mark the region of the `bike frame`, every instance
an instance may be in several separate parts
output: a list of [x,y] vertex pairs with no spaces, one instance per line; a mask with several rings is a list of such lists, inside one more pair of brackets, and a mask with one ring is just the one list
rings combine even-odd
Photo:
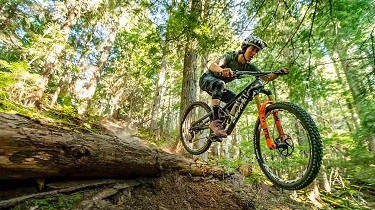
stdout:
[[[270,149],[277,149],[278,145],[273,141],[269,134],[268,127],[266,120],[266,107],[274,102],[274,98],[271,90],[264,89],[264,85],[260,77],[273,72],[248,72],[243,71],[238,73],[244,74],[251,75],[256,77],[256,79],[246,87],[230,101],[221,109],[227,110],[227,108],[238,101],[240,102],[238,107],[233,117],[233,118],[227,113],[225,113],[225,120],[224,122],[227,126],[226,131],[228,135],[230,135],[249,102],[255,98],[255,102],[257,106],[260,121],[264,135],[265,135],[267,147]],[[277,129],[279,137],[283,141],[284,134],[280,120],[278,116],[278,112],[274,112],[273,115]],[[212,111],[191,125],[192,127],[196,125],[201,122],[207,118],[211,118],[213,112]],[[259,96],[260,93],[266,94],[268,97],[268,101],[261,103]],[[228,110],[229,112],[232,110]]]

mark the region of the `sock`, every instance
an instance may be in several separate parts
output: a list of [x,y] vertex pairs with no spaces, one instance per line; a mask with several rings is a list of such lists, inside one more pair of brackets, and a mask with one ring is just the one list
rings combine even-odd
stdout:
[[219,119],[219,112],[220,106],[214,105],[213,108],[213,120],[215,120]]

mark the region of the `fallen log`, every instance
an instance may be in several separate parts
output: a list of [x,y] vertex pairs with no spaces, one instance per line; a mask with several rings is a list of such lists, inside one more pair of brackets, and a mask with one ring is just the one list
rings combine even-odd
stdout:
[[24,116],[0,113],[0,179],[17,179],[59,177],[118,177],[127,178],[143,176],[159,176],[161,173],[173,170],[183,174],[189,174],[201,176],[210,175],[217,177],[224,176],[224,170],[220,167],[207,165],[207,164],[171,154],[155,148],[151,148],[129,137],[129,139],[121,139],[111,135],[104,135],[89,133],[85,133],[64,129],[44,123],[40,120],[34,120]]

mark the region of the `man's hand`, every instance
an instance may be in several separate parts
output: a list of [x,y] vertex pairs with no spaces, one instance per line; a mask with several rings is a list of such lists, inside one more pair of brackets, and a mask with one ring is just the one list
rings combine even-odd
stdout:
[[289,71],[287,67],[284,67],[280,69],[281,72],[286,75],[287,73],[288,75]]
[[232,70],[229,68],[225,68],[223,69],[222,69],[221,73],[223,77],[233,77],[233,75],[234,75]]

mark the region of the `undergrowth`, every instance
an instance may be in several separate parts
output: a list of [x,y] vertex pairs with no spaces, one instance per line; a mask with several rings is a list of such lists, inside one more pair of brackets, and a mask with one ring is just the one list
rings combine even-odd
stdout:
[[67,130],[82,131],[96,133],[100,133],[100,129],[94,123],[100,121],[101,118],[95,117],[88,117],[84,119],[79,118],[78,112],[76,107],[63,105],[60,109],[46,109],[48,108],[39,109],[32,106],[28,107],[14,102],[9,100],[6,93],[0,91],[0,112],[12,114],[19,114],[30,118],[39,119],[44,119],[50,124]]
[[46,210],[67,209],[71,209],[74,205],[78,201],[82,198],[82,194],[78,192],[79,193],[68,194],[70,195],[64,194],[59,194],[56,196],[49,196],[45,198],[41,199],[31,199],[19,204],[15,207],[11,209],[13,210],[20,210],[31,209]]

